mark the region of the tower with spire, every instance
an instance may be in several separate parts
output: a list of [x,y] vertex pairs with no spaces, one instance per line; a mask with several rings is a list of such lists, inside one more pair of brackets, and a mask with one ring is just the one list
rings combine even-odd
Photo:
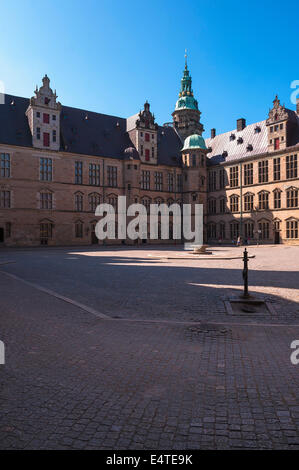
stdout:
[[194,96],[192,88],[192,79],[188,69],[187,60],[187,53],[185,50],[185,67],[183,72],[183,76],[181,80],[181,87],[178,100],[177,100],[174,112],[172,113],[174,126],[177,130],[183,142],[188,135],[197,134],[201,135],[204,130],[203,126],[200,121],[201,113],[198,108],[198,103]]

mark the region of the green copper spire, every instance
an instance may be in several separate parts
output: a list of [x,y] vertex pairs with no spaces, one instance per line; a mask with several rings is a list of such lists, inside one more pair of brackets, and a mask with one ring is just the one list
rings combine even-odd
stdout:
[[194,109],[198,110],[198,103],[195,99],[193,95],[192,84],[192,79],[190,75],[189,76],[189,72],[187,64],[187,54],[185,50],[185,67],[183,72],[183,76],[181,80],[181,89],[179,93],[179,98],[176,104],[175,110],[185,108],[190,109]]

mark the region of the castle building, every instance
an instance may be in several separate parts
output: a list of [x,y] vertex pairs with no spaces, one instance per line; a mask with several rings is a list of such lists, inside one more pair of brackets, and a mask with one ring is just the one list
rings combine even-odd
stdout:
[[[210,243],[220,242],[230,243],[240,236],[250,241],[257,240],[262,243],[299,243],[298,167],[299,135],[299,101],[296,111],[285,108],[276,97],[266,120],[248,125],[243,118],[237,120],[237,129],[219,135],[212,129],[210,138],[204,139],[200,112],[192,88],[192,81],[186,62],[179,94],[172,116],[174,121],[161,126],[156,123],[148,101],[139,113],[126,119],[65,106],[57,101],[57,94],[51,89],[49,78],[45,75],[40,88],[36,87],[35,96],[29,99],[5,94],[0,109],[0,246],[75,245],[102,244],[95,235],[95,226],[98,220],[94,213],[98,203],[105,202],[117,207],[117,196],[126,195],[128,204],[139,202],[149,208],[150,203],[179,203],[204,204],[204,239]],[[162,242],[145,239],[136,241],[140,243]],[[168,243],[173,239],[171,226],[170,233]]]

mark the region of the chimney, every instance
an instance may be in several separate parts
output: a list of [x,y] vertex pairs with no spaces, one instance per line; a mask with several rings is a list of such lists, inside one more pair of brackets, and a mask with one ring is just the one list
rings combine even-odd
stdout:
[[246,120],[243,118],[239,118],[241,119],[237,119],[237,131],[242,131],[246,126]]
[[[215,138],[216,134],[216,130],[217,129],[213,128],[211,130],[211,137],[212,139]],[[297,105],[298,107],[298,104]]]
[[299,98],[297,98],[296,103],[296,110],[298,116],[299,114]]

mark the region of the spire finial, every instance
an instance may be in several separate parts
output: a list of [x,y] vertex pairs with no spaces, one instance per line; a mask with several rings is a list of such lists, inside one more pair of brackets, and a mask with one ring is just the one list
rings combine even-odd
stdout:
[[185,69],[187,69],[187,49],[185,49]]

